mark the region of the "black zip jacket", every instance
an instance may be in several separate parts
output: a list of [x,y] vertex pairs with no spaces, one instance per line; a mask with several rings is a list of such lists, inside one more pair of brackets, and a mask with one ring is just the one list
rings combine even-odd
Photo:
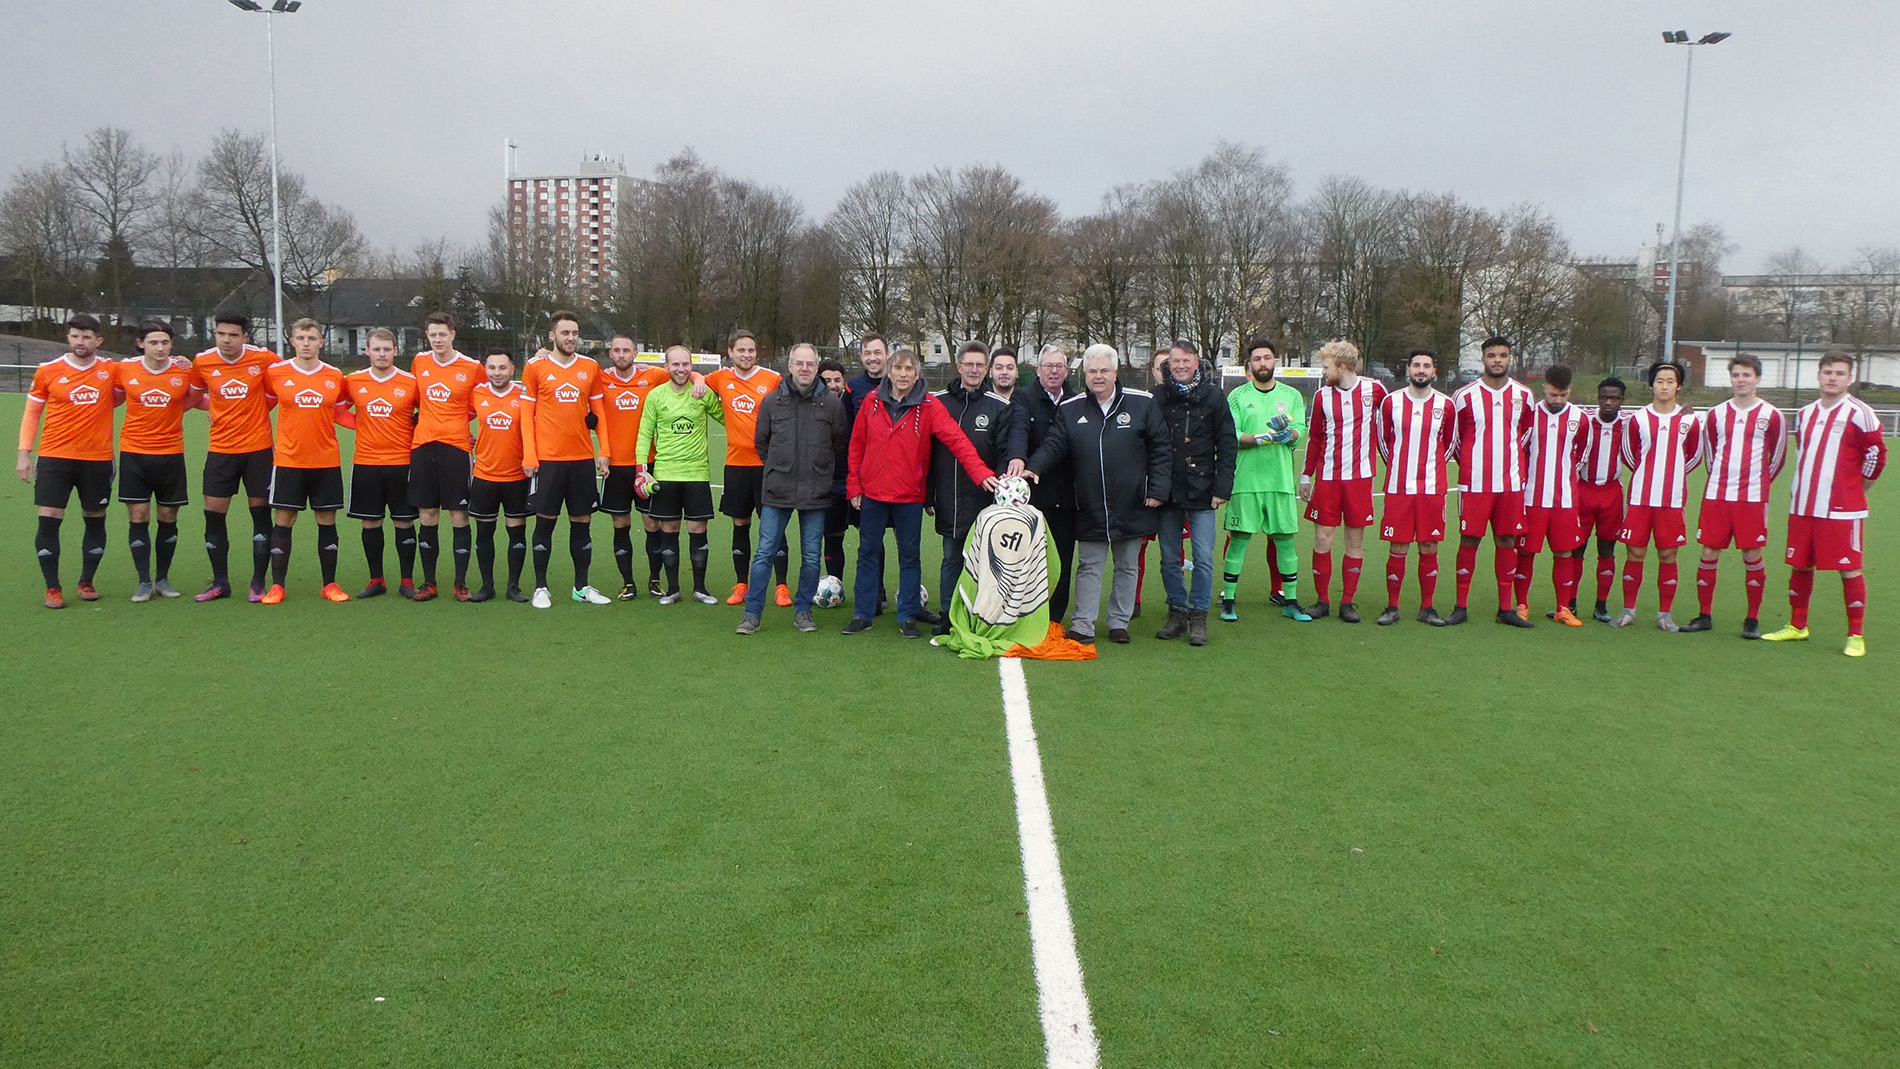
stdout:
[[1031,458],[1027,467],[1038,474],[1067,457],[1072,466],[1076,499],[1076,539],[1094,541],[1147,537],[1157,532],[1157,510],[1146,505],[1145,498],[1169,501],[1172,460],[1168,429],[1160,407],[1149,392],[1118,387],[1106,414],[1092,395],[1083,392],[1062,402],[1048,436]]

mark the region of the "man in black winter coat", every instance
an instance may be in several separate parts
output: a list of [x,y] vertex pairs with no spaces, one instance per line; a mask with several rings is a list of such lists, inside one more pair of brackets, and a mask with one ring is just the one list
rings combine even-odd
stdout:
[[[1169,352],[1165,375],[1156,392],[1169,430],[1172,453],[1171,495],[1158,514],[1161,571],[1169,609],[1167,622],[1157,633],[1157,639],[1172,640],[1187,634],[1191,646],[1203,646],[1207,640],[1207,618],[1213,594],[1216,511],[1232,495],[1238,446],[1232,414],[1217,378],[1205,367],[1191,344],[1178,341]],[[1183,525],[1189,528],[1193,573],[1191,590],[1175,562],[1180,561]]]
[[1094,642],[1103,575],[1112,553],[1114,573],[1108,608],[1109,637],[1116,643],[1127,643],[1138,581],[1137,560],[1144,539],[1155,532],[1157,509],[1169,499],[1172,461],[1168,430],[1159,405],[1149,392],[1121,388],[1115,379],[1120,355],[1110,346],[1097,343],[1084,352],[1083,369],[1087,391],[1062,402],[1048,436],[1029,461],[1029,471],[1036,474],[1067,458],[1072,464],[1076,501],[1077,562],[1069,634],[1076,642]]
[[738,634],[747,635],[758,631],[773,561],[787,537],[793,516],[798,520],[801,550],[797,592],[793,603],[795,627],[804,633],[816,630],[811,608],[821,567],[826,511],[834,497],[834,463],[849,439],[842,403],[818,377],[819,359],[812,345],[800,343],[788,355],[788,376],[762,401],[757,414],[755,444],[762,463],[760,523],[758,547],[751,562],[748,589]]
[[[1000,475],[1020,475],[1027,453],[1027,429],[1018,411],[1005,398],[986,390],[990,357],[984,344],[972,341],[964,345],[957,358],[958,381],[935,395],[966,434],[984,462]],[[926,498],[934,515],[936,532],[943,538],[939,596],[944,609],[933,633],[944,636],[950,633],[949,607],[963,569],[963,543],[978,513],[993,502],[993,496],[966,477],[956,457],[940,442],[933,442]]]
[[[1040,480],[1032,484],[1031,504],[1044,514],[1061,562],[1060,575],[1054,578],[1049,604],[1051,620],[1060,622],[1067,617],[1075,547],[1075,491],[1071,464],[1066,458],[1039,472]],[[1068,384],[1069,370],[1068,358],[1059,345],[1045,345],[1038,357],[1034,381],[1018,386],[1012,394],[1012,406],[1018,408],[1028,434],[1027,449],[1032,455],[1048,437],[1057,418],[1058,406],[1077,392]]]

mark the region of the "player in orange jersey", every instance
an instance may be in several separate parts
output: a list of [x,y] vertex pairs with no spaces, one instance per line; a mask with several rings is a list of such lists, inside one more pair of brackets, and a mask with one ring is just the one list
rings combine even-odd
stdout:
[[[117,391],[126,409],[120,433],[119,500],[126,505],[128,516],[128,544],[139,580],[132,602],[146,602],[156,594],[170,599],[181,596],[169,581],[169,569],[177,544],[178,510],[189,501],[182,428],[183,415],[190,402],[189,362],[172,356],[173,332],[162,320],[148,319],[138,326],[138,341],[142,356],[115,365]],[[154,540],[151,523],[156,499],[157,536]],[[156,547],[156,570],[151,558]]]
[[239,312],[219,312],[216,317],[213,349],[199,353],[193,360],[190,378],[193,404],[202,400],[210,418],[210,439],[202,480],[205,515],[205,545],[214,576],[210,586],[194,599],[203,602],[229,597],[227,512],[240,487],[246,494],[253,526],[253,568],[249,600],[261,602],[269,559],[270,511],[266,500],[273,461],[270,410],[276,401],[263,386],[264,372],[279,359],[270,350],[248,345],[249,319]]
[[455,566],[454,593],[457,601],[467,601],[466,570],[470,554],[467,503],[472,467],[467,413],[469,392],[485,377],[480,364],[456,351],[454,321],[447,313],[435,312],[427,316],[425,331],[431,350],[417,355],[410,368],[422,393],[409,470],[410,502],[418,508],[418,543],[424,578],[415,600],[425,601],[436,597],[435,571],[439,548],[440,511],[450,512]]
[[526,556],[525,521],[530,514],[531,480],[522,472],[524,390],[514,379],[512,355],[504,348],[489,349],[484,364],[487,380],[470,393],[470,414],[478,427],[469,512],[475,523],[475,557],[482,579],[481,587],[471,594],[471,601],[484,602],[494,598],[494,539],[497,519],[504,521],[509,541],[507,599],[520,603],[531,599],[519,589],[519,579]]
[[[754,442],[758,408],[781,381],[779,373],[758,364],[758,341],[749,331],[738,330],[731,337],[726,351],[732,367],[719,369],[706,377],[706,384],[718,394],[723,406],[727,440],[724,481],[719,510],[733,522],[732,553],[737,582],[726,603],[736,605],[745,602],[752,555],[750,531],[751,518],[762,503],[763,467]],[[793,601],[787,582],[787,555],[783,546],[774,559],[777,605],[789,608]]]
[[[82,600],[98,600],[92,581],[106,545],[105,519],[111,493],[114,390],[114,364],[97,356],[102,331],[97,318],[81,313],[68,320],[67,338],[71,352],[38,367],[20,427],[17,473],[22,480],[33,484],[39,525],[35,545],[46,586],[44,605],[52,610],[65,607],[59,576],[59,530],[72,493],[78,492],[83,521],[82,568],[77,591]],[[36,465],[33,454],[36,438],[40,451]]]
[[414,431],[418,416],[420,389],[414,376],[396,367],[397,341],[393,331],[378,327],[367,332],[368,367],[345,377],[344,401],[354,409],[353,416],[341,416],[339,421],[356,431],[351,472],[348,515],[362,522],[361,539],[371,578],[357,598],[372,598],[386,593],[383,525],[385,513],[394,525],[399,565],[399,594],[412,601],[418,596],[412,576],[417,546],[415,524],[420,511],[409,499],[409,469]]
[[588,584],[587,574],[591,561],[591,515],[598,505],[598,479],[608,473],[612,434],[604,419],[603,397],[598,381],[603,372],[597,361],[577,355],[580,331],[577,315],[563,309],[553,315],[549,337],[555,347],[552,355],[531,360],[524,371],[523,470],[534,482],[532,503],[537,519],[532,542],[537,584],[531,603],[537,608],[550,608],[552,603],[546,582],[553,532],[563,506],[570,518],[569,548],[575,571],[572,597],[574,601],[605,606],[612,601]]
[[344,507],[344,490],[336,431],[339,412],[343,407],[344,377],[339,369],[322,361],[323,331],[318,322],[304,317],[291,324],[294,359],[274,364],[264,377],[267,390],[276,398],[278,407],[274,465],[269,496],[274,522],[270,547],[272,584],[262,600],[265,605],[283,602],[295,519],[307,504],[316,515],[323,598],[337,603],[351,599],[335,582],[338,553],[336,513]]

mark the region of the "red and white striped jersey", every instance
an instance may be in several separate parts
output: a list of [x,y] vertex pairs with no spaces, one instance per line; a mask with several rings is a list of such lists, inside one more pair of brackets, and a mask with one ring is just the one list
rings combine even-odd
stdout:
[[1534,402],[1530,388],[1510,379],[1502,388],[1493,391],[1479,379],[1460,389],[1453,397],[1457,418],[1457,457],[1460,469],[1459,491],[1491,493],[1515,493],[1524,490],[1523,436]]
[[1876,479],[1884,468],[1887,452],[1878,418],[1868,404],[1849,395],[1829,408],[1818,400],[1802,408],[1794,421],[1798,452],[1791,502],[1791,515],[1844,520],[1866,517],[1868,510],[1864,481]]
[[1785,420],[1774,406],[1758,400],[1748,409],[1737,408],[1732,398],[1713,407],[1702,416],[1704,452],[1709,464],[1704,500],[1757,503],[1766,501],[1772,484],[1786,460]]
[[1619,481],[1622,468],[1621,450],[1623,430],[1627,420],[1621,411],[1610,423],[1603,423],[1597,409],[1588,409],[1587,430],[1580,471],[1581,481],[1596,486],[1614,485]]
[[1323,385],[1317,390],[1309,411],[1308,434],[1304,474],[1322,481],[1340,481],[1373,478],[1376,474],[1374,457],[1380,408],[1387,392],[1381,383],[1361,375],[1349,390]]
[[1381,403],[1377,440],[1378,448],[1388,467],[1383,491],[1388,494],[1423,495],[1444,494],[1447,488],[1447,462],[1453,451],[1456,439],[1456,418],[1452,398],[1433,389],[1423,401],[1413,397],[1408,390],[1400,390],[1387,395]]
[[1534,406],[1526,438],[1527,479],[1524,492],[1526,506],[1545,508],[1574,508],[1579,465],[1594,417],[1590,411],[1568,403],[1555,413],[1542,403]]
[[1679,405],[1667,416],[1656,412],[1647,405],[1626,419],[1622,442],[1623,463],[1632,473],[1626,499],[1628,504],[1652,507],[1683,508],[1687,476],[1700,462],[1701,422],[1687,405]]

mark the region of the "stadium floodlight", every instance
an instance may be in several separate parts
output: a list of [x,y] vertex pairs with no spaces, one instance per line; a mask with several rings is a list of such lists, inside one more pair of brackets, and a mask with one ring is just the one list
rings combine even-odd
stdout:
[[1692,42],[1687,31],[1664,31],[1665,43],[1685,46],[1687,54],[1683,112],[1679,149],[1678,178],[1675,203],[1673,232],[1670,249],[1669,274],[1666,300],[1664,337],[1661,358],[1666,361],[1674,361],[1675,329],[1678,288],[1682,208],[1686,162],[1686,153],[1694,51],[1696,47],[1717,44],[1732,36],[1727,32],[1711,32]]
[[248,12],[260,12],[266,15],[267,59],[271,123],[270,148],[272,218],[272,251],[271,260],[274,308],[273,325],[277,335],[275,347],[280,357],[287,358],[286,337],[283,325],[282,249],[276,94],[275,87],[273,14],[294,14],[301,6],[301,0],[276,0],[268,10],[255,0],[228,0],[238,9]]

